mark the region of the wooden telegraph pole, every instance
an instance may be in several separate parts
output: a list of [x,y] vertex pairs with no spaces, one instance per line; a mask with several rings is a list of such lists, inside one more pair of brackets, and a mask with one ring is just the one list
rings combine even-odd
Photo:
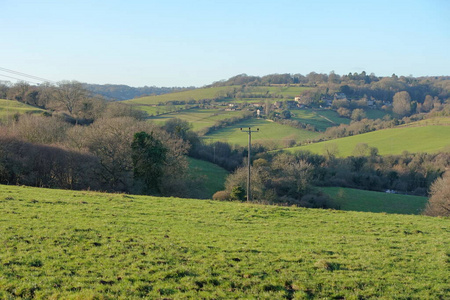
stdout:
[[252,131],[250,126],[248,129],[248,130],[241,128],[239,129],[243,132],[248,133],[249,138],[248,143],[248,168],[247,187],[247,201],[251,201],[251,184],[250,180],[251,176],[251,135],[252,132],[259,132],[259,128],[258,127],[256,131]]

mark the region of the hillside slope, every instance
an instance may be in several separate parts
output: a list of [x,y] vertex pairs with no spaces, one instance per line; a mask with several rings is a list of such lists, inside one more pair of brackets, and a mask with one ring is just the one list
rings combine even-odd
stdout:
[[44,111],[45,110],[28,105],[24,103],[13,100],[0,99],[0,120],[10,118],[15,114],[34,113],[39,113]]
[[306,150],[316,153],[322,154],[325,147],[332,145],[337,147],[339,152],[338,157],[346,157],[351,155],[356,145],[360,143],[366,143],[370,147],[377,147],[380,155],[395,154],[401,154],[404,150],[412,153],[419,152],[424,152],[433,153],[442,151],[450,146],[450,126],[434,125],[430,126],[416,127],[400,127],[376,131],[358,135],[341,138],[312,144],[304,146],[290,148],[285,150],[291,151]]
[[411,298],[444,299],[448,294],[449,219],[442,218],[319,210],[203,200],[164,198],[56,190],[0,185],[0,298],[69,298],[86,299],[103,298],[126,299],[150,298],[241,299],[247,298],[276,299],[326,298],[331,299],[390,299]]

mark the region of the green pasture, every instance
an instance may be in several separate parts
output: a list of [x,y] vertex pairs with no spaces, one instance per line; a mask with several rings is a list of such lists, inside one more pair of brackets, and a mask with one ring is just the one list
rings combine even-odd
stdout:
[[220,96],[222,92],[235,88],[232,86],[227,86],[225,87],[217,87],[203,88],[171,93],[160,95],[143,97],[124,101],[125,103],[136,104],[155,104],[162,103],[170,101],[184,101],[195,100],[214,99]]
[[245,111],[228,111],[217,109],[191,109],[178,112],[169,113],[148,118],[152,121],[158,124],[162,124],[169,120],[174,118],[178,118],[186,121],[192,124],[193,127],[192,130],[197,131],[207,127],[213,126],[217,121],[226,119],[234,117],[238,117],[243,115]]
[[176,111],[184,110],[186,106],[187,105],[181,105],[163,106],[143,105],[133,105],[133,108],[146,112],[149,116],[152,116],[162,114],[170,113]]
[[[241,86],[225,86],[223,87],[214,87],[202,88],[160,95],[144,97],[123,101],[127,103],[138,104],[156,104],[171,101],[182,101],[210,99],[214,99],[220,97],[222,97],[225,92],[236,89],[241,89]],[[272,86],[268,87],[264,86],[252,87],[246,92],[259,93],[269,93],[282,96],[286,98],[293,98],[309,88],[308,87],[288,86]]]
[[368,119],[374,119],[372,120],[378,119],[382,119],[387,115],[391,115],[391,114],[385,111],[376,109],[365,109],[365,113]]
[[350,211],[373,212],[381,212],[403,214],[420,214],[425,207],[428,200],[428,198],[424,197],[398,194],[394,194],[379,192],[337,187],[324,187],[319,189],[321,190],[333,199],[332,203],[338,206],[342,210]]
[[55,190],[14,186],[0,186],[0,299],[446,299],[448,295],[449,239],[449,219],[407,215],[398,215],[268,206],[244,203],[156,197]]
[[14,114],[35,113],[40,113],[44,111],[44,110],[25,104],[17,101],[13,100],[0,99],[0,119],[4,119],[11,118]]
[[280,85],[278,86],[258,86],[249,88],[249,92],[258,93],[265,93],[267,92],[271,94],[280,95],[284,97],[285,98],[292,98],[292,99],[296,96],[300,95],[303,92],[312,88],[308,87],[292,86],[284,85]]
[[316,138],[320,133],[295,128],[285,125],[280,124],[263,119],[248,119],[240,122],[228,127],[217,130],[204,136],[211,141],[223,141],[234,145],[235,144],[243,146],[248,145],[248,135],[241,131],[240,128],[252,128],[253,131],[259,128],[259,132],[252,134],[252,143],[258,143],[268,147],[270,149],[287,147],[288,143],[292,140],[296,142]]
[[330,110],[322,110],[302,109],[294,110],[290,111],[295,115],[292,119],[306,124],[310,124],[315,126],[317,130],[324,131],[329,127],[336,126],[340,124],[349,124],[350,120],[347,118],[343,118],[339,116],[337,112]]
[[450,125],[450,117],[448,116],[441,116],[439,117],[434,117],[426,119],[425,119],[415,122],[400,125],[399,127],[409,127],[420,126],[439,125]]
[[224,185],[228,172],[224,169],[212,163],[205,161],[197,159],[192,158],[188,158],[189,164],[189,176],[196,179],[195,183],[199,186],[191,187],[201,191],[202,196],[203,194],[203,198],[207,198],[211,199],[214,193],[224,189]]
[[337,147],[339,157],[344,157],[351,156],[356,145],[360,143],[366,143],[370,147],[377,147],[380,155],[394,154],[395,155],[407,151],[411,153],[422,152],[434,153],[448,149],[450,144],[450,126],[434,125],[423,127],[399,127],[390,129],[386,129],[358,135],[341,138],[323,142],[316,143],[304,146],[285,149],[290,151],[307,150],[316,153],[323,154],[326,147]]

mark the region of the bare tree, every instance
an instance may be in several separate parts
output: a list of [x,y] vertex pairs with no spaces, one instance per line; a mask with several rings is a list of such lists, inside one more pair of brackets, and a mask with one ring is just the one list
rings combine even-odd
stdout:
[[424,212],[425,215],[434,216],[450,216],[450,174],[445,173],[442,178],[438,178],[431,186],[431,196],[429,200],[426,208]]
[[76,111],[76,110],[81,103],[87,99],[89,95],[88,91],[84,89],[81,83],[76,81],[62,81],[57,84],[57,88],[55,89],[52,97],[55,102],[61,104],[69,113],[72,117]]
[[393,98],[393,112],[396,113],[401,116],[405,116],[411,113],[411,98],[408,92],[404,91],[395,94]]

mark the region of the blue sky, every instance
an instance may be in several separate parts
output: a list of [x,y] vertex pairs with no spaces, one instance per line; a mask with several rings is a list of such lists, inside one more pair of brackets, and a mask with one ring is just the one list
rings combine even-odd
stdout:
[[[212,0],[118,1],[84,1],[44,1],[0,0],[1,28],[0,67],[25,73],[55,81],[68,80],[102,84],[109,83],[136,86],[201,86],[242,73],[258,76],[275,73],[299,73],[305,75],[311,72],[344,74],[364,71],[381,76],[395,74],[417,76],[450,75],[450,1],[446,0],[314,1],[287,0],[267,1],[216,1]],[[9,80],[4,75],[13,76],[0,71],[0,80]]]

